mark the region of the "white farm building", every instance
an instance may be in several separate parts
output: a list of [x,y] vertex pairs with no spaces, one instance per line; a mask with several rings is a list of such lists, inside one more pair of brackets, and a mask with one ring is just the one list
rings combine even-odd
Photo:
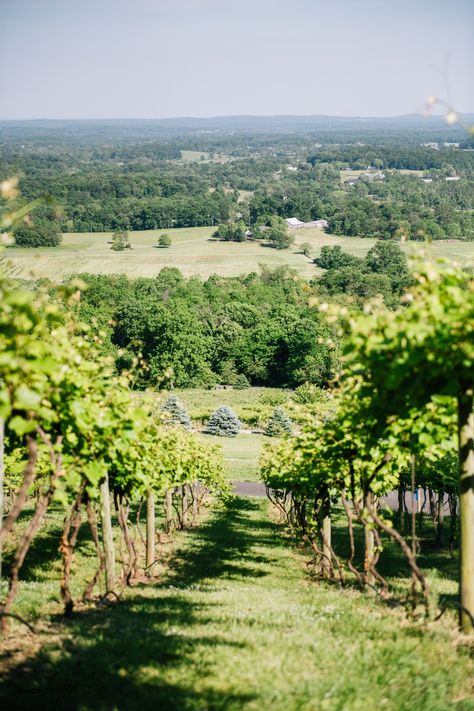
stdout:
[[292,218],[287,218],[286,221],[289,228],[297,229],[304,228],[311,228],[316,227],[322,229],[326,228],[328,225],[328,221],[324,219],[320,219],[308,222],[303,222],[293,216]]

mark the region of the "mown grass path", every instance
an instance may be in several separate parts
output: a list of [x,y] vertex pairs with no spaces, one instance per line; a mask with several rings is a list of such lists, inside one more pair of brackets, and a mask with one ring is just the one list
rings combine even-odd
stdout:
[[268,515],[268,502],[262,499],[238,498],[227,508],[213,511],[199,527],[182,535],[182,544],[170,562],[169,574],[159,584],[139,586],[127,592],[125,599],[107,611],[85,611],[77,614],[69,624],[58,618],[56,632],[37,654],[16,666],[4,681],[0,702],[3,708],[121,709],[206,710],[211,709],[293,711],[310,710],[373,711],[381,709],[412,711],[441,711],[474,708],[470,693],[472,664],[465,649],[457,646],[441,625],[427,630],[404,621],[404,617],[355,592],[343,591],[308,580],[303,557],[294,550]]

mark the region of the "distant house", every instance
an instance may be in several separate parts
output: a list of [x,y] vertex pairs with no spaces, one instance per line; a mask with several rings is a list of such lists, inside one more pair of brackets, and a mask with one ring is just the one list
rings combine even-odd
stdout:
[[459,148],[460,144],[459,142],[444,142],[444,146],[446,147]]
[[290,218],[287,218],[286,220],[288,227],[293,228],[300,228],[302,227],[306,224],[294,217]]
[[364,180],[372,181],[377,180],[384,180],[386,176],[383,172],[379,171],[375,172],[366,172],[357,177],[352,178],[344,183],[347,185],[352,186],[356,184],[356,183],[360,181],[364,182]]
[[292,172],[296,172],[298,169],[297,167],[292,165],[288,165],[287,168],[287,170]]
[[297,229],[302,228],[312,228],[316,227],[322,229],[326,228],[328,225],[328,221],[324,219],[321,219],[308,222],[303,222],[293,217],[286,220],[288,227]]
[[428,142],[426,143],[422,143],[421,146],[424,147],[430,148],[435,150],[439,150],[439,143],[437,142]]
[[431,183],[433,182],[433,178],[427,177],[423,177],[422,180],[422,182],[427,183]]
[[454,181],[458,181],[460,180],[459,176],[447,176],[446,178],[445,176],[445,181],[449,182]]
[[306,228],[317,227],[315,228],[325,229],[328,225],[328,221],[324,219],[320,219],[312,221],[305,223],[304,222],[304,227]]
[[364,177],[368,179],[369,180],[384,180],[386,175],[382,172],[378,171],[374,173],[364,173]]

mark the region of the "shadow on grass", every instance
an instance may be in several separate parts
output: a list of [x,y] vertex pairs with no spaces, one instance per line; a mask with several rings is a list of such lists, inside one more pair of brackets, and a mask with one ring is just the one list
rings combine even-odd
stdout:
[[261,517],[250,518],[249,514],[260,509],[257,501],[237,499],[199,527],[186,534],[186,545],[170,562],[170,571],[161,584],[159,594],[155,597],[150,589],[138,587],[124,600],[105,611],[88,610],[77,612],[70,622],[58,617],[50,640],[46,637],[42,648],[36,656],[16,665],[2,681],[0,700],[4,709],[42,708],[89,709],[160,709],[185,711],[199,709],[238,709],[254,697],[246,693],[232,694],[223,690],[222,680],[214,687],[204,684],[197,695],[196,685],[213,673],[207,648],[243,648],[244,644],[213,633],[204,634],[205,625],[213,622],[214,605],[196,601],[184,589],[200,584],[209,585],[218,578],[243,578],[265,574],[258,565],[268,560],[251,549],[256,544],[280,545],[272,524]]
[[[20,580],[42,582],[50,578],[50,572],[53,565],[60,564],[59,546],[63,527],[62,523],[65,515],[64,509],[53,505],[48,512],[42,526],[33,539],[20,572]],[[87,557],[95,558],[95,551],[91,534],[87,522],[83,521],[79,534],[76,548],[77,554]],[[15,547],[9,547],[4,554],[4,568],[8,570],[15,552]],[[26,509],[20,515],[18,522],[20,524],[31,519],[32,509]]]
[[[419,535],[420,550],[417,556],[417,561],[422,570],[426,572],[436,570],[443,578],[458,582],[459,576],[457,551],[453,554],[447,548],[439,550],[435,546],[433,533],[427,524]],[[398,545],[390,539],[388,535],[382,534],[383,549],[376,569],[395,586],[397,581],[410,579],[411,571],[407,559]],[[335,519],[332,533],[334,550],[343,561],[347,560],[350,554],[349,542],[345,516],[337,515]],[[364,553],[364,530],[361,525],[354,523],[354,536],[356,553],[353,564],[361,571],[363,567]],[[403,532],[404,537],[409,541],[409,534]]]
[[274,524],[267,520],[249,518],[246,513],[259,510],[259,503],[249,498],[236,498],[207,523],[200,527],[198,536],[179,553],[169,566],[171,577],[185,581],[185,584],[198,584],[202,579],[260,577],[266,573],[254,565],[269,562],[265,556],[257,555],[250,547],[256,543],[274,546],[282,545],[281,538],[276,533]]

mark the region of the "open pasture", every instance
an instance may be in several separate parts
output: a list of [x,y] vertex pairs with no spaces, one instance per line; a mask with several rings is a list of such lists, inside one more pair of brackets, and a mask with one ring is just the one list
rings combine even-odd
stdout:
[[[380,169],[374,168],[368,169],[344,170],[340,170],[340,176],[341,182],[345,183],[351,180],[358,179],[362,175],[369,173],[373,173],[378,171]],[[425,171],[421,170],[409,169],[381,169],[384,174],[390,173],[398,173],[402,175],[410,175],[420,177],[424,175]]]
[[257,470],[258,468],[258,460],[264,444],[274,441],[273,439],[264,435],[244,431],[235,437],[220,437],[204,434],[200,434],[206,444],[217,444],[222,448],[226,469],[226,476],[231,481],[260,481]]
[[[64,233],[62,245],[56,248],[8,248],[2,255],[3,268],[9,276],[24,279],[48,278],[57,283],[71,273],[122,274],[132,277],[154,277],[165,267],[175,267],[180,269],[185,276],[199,276],[205,278],[214,273],[227,277],[233,277],[259,270],[260,263],[272,268],[286,266],[295,270],[301,277],[309,279],[318,272],[311,259],[304,256],[299,249],[303,243],[310,243],[312,257],[317,256],[324,245],[340,245],[342,249],[358,256],[363,256],[376,241],[371,239],[330,235],[317,228],[294,230],[295,243],[289,250],[277,250],[253,241],[243,243],[221,242],[211,239],[213,227],[186,228],[154,230],[129,233],[133,249],[115,253],[111,248],[111,233]],[[463,263],[474,261],[474,243],[455,240],[446,240],[427,245],[426,250],[434,256],[451,257]],[[169,249],[158,248],[158,236],[164,233],[171,234],[172,245]],[[411,243],[403,247],[408,251],[418,248],[417,244]]]
[[231,159],[229,156],[218,154],[212,154],[207,152],[194,150],[181,150],[181,162],[227,162]]

